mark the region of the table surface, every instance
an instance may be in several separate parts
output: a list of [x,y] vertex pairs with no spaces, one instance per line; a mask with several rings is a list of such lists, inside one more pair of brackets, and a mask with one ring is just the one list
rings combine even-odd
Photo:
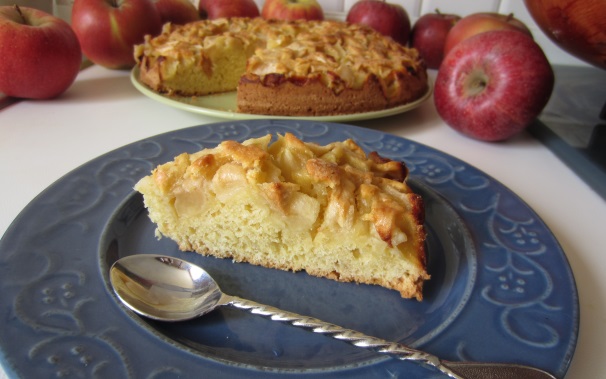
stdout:
[[[606,271],[605,247],[606,243],[606,202],[541,143],[525,132],[504,143],[486,143],[462,136],[443,123],[430,100],[414,111],[381,119],[349,123],[383,131],[419,142],[455,156],[491,175],[520,196],[548,225],[566,253],[575,276],[580,298],[580,330],[577,348],[566,378],[599,378],[606,372],[606,361],[603,357],[603,349],[606,338],[606,280],[602,279]],[[18,101],[0,110],[0,175],[3,184],[0,188],[0,237],[28,203],[49,185],[78,166],[109,151],[138,140],[169,131],[202,124],[223,121],[171,108],[145,97],[132,86],[128,71],[115,71],[93,66],[82,71],[70,89],[59,98],[47,101]],[[0,379],[7,377],[0,371]]]

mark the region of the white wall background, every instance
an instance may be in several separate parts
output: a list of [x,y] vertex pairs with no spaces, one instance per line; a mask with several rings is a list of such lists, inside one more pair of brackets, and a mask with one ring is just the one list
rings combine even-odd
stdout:
[[[579,65],[587,65],[587,64],[570,55],[549,40],[536,24],[526,9],[523,0],[387,0],[390,2],[402,5],[408,13],[413,24],[422,14],[434,12],[437,8],[443,13],[453,13],[463,16],[477,12],[497,12],[506,14],[513,13],[515,17],[523,21],[531,30],[535,39],[541,46],[552,64]],[[342,18],[350,8],[357,0],[318,0],[323,7],[324,11],[329,15],[335,13]],[[0,5],[9,5],[16,4],[36,7],[51,13],[53,8],[53,2],[60,4],[68,3],[74,0],[0,0]],[[255,0],[260,8],[265,0]],[[190,0],[197,6],[198,0]]]

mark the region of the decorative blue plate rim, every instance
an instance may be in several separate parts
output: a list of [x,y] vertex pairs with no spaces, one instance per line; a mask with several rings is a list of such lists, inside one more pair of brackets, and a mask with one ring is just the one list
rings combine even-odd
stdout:
[[[179,130],[135,142],[90,161],[64,176],[34,199],[13,222],[0,242],[0,311],[6,322],[0,330],[0,361],[10,377],[71,377],[180,378],[206,376],[361,378],[393,376],[428,377],[427,369],[367,353],[341,342],[228,309],[214,312],[202,321],[168,325],[145,321],[119,305],[108,284],[107,269],[117,257],[134,253],[137,248],[154,250],[144,252],[173,254],[204,265],[215,276],[224,290],[238,291],[262,301],[381,337],[401,341],[451,360],[498,361],[534,365],[563,379],[574,352],[578,335],[579,312],[577,292],[572,272],[558,242],[537,214],[501,183],[458,159],[424,145],[382,132],[348,125],[298,120],[248,120],[217,123]],[[424,303],[400,299],[394,292],[371,286],[360,286],[220,260],[176,251],[169,240],[154,240],[153,228],[142,211],[141,199],[131,190],[135,182],[156,166],[183,152],[213,146],[226,139],[242,140],[266,134],[290,132],[307,141],[323,143],[352,138],[366,150],[406,162],[410,170],[410,183],[428,202],[428,248],[432,280],[428,284]]]

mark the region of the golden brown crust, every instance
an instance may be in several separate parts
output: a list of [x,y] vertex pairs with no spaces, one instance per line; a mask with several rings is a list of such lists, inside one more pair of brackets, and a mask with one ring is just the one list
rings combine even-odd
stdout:
[[301,141],[291,134],[286,134],[270,145],[271,135],[241,143],[226,141],[213,149],[207,149],[194,154],[181,154],[173,161],[157,167],[150,176],[143,178],[135,187],[142,193],[151,218],[157,225],[158,232],[175,240],[181,249],[284,270],[306,270],[309,274],[338,280],[379,285],[399,291],[403,297],[422,299],[422,283],[427,280],[422,199],[407,186],[402,163],[384,159],[375,154],[368,156],[351,140],[322,146]]
[[363,112],[386,109],[412,102],[427,92],[428,85],[426,69],[416,50],[407,48],[367,27],[335,21],[286,21],[235,18],[231,19],[206,20],[181,26],[165,25],[162,35],[152,38],[148,36],[143,44],[136,46],[135,54],[139,67],[141,81],[157,92],[189,96],[204,95],[238,89],[238,111],[257,114],[314,116]]
[[240,82],[237,95],[238,112],[257,114],[293,116],[314,116],[344,114],[380,110],[388,108],[388,103],[376,85],[369,85],[369,90],[358,90],[346,89],[337,95],[323,84],[316,78],[311,78],[300,84],[291,80],[285,80],[274,85],[268,85],[264,82],[244,77]]
[[345,114],[378,111],[409,103],[419,98],[427,91],[426,80],[420,80],[408,84],[408,90],[403,90],[396,96],[392,98],[386,97],[381,86],[375,77],[370,77],[361,89],[346,88],[337,93],[324,85],[318,77],[305,78],[287,78],[281,77],[279,81],[272,77],[271,84],[267,76],[262,80],[258,77],[247,74],[241,78],[238,88],[237,96],[238,112],[256,114],[295,116],[315,116]]

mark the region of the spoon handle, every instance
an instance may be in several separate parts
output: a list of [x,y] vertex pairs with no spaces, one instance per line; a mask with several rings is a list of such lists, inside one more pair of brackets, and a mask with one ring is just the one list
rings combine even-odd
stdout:
[[233,296],[226,296],[224,304],[233,306],[240,309],[249,311],[254,314],[270,318],[271,320],[284,322],[295,326],[300,327],[347,342],[353,345],[371,350],[376,352],[390,355],[398,359],[406,361],[414,361],[423,365],[430,366],[435,368],[449,377],[455,379],[465,379],[446,366],[435,356],[406,346],[401,344],[384,340],[379,338],[368,336],[362,333],[348,329],[310,317],[304,316],[248,300]]

